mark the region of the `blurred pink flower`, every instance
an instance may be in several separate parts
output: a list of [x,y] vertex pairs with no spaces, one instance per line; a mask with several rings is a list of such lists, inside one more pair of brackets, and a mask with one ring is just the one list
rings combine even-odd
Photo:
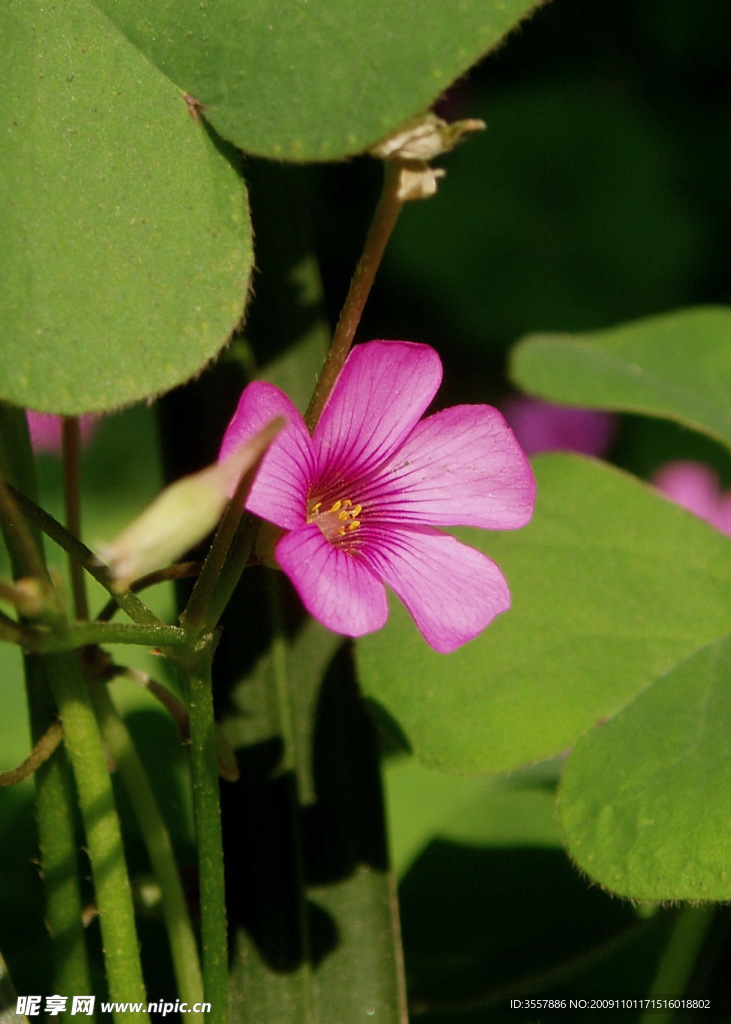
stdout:
[[556,450],[573,451],[598,457],[604,456],[612,444],[616,431],[616,420],[611,414],[593,410],[556,405],[526,396],[516,396],[508,399],[504,407],[504,415],[524,450],[529,455]]
[[[62,446],[62,420],[60,416],[53,414],[40,413],[27,410],[27,417],[32,447],[36,453],[46,452],[60,455]],[[80,433],[82,445],[87,444],[90,440],[97,426],[98,418],[91,415],[82,415],[80,419]]]
[[731,536],[731,490],[721,491],[717,474],[707,466],[694,461],[674,461],[664,465],[653,475],[653,483],[670,499],[710,523],[721,531]]
[[508,587],[500,569],[487,557],[434,527],[465,525],[496,529],[520,528],[531,519],[536,487],[528,461],[500,413],[487,405],[455,406],[420,420],[441,383],[442,369],[437,352],[424,344],[376,341],[356,346],[350,354],[312,437],[292,402],[275,386],[256,381],[246,388],[224,437],[220,457],[224,458],[278,414],[289,421],[265,455],[246,502],[247,508],[287,532],[276,543],[276,560],[292,581],[308,611],[332,631],[357,637],[382,628],[388,616],[385,583],[402,599],[429,645],[446,654],[479,634],[511,602]]

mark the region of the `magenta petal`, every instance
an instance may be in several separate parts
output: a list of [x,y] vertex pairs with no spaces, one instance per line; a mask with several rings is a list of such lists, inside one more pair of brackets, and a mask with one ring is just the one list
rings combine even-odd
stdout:
[[373,567],[404,603],[428,643],[438,652],[449,653],[481,633],[496,615],[507,610],[510,605],[510,595],[506,581],[497,565],[481,553],[436,530],[398,528],[382,533],[378,545],[369,545],[367,556]]
[[246,502],[246,508],[285,529],[294,529],[306,522],[306,505],[308,490],[313,474],[312,442],[301,415],[286,395],[273,385],[256,381],[245,388],[236,411],[225,433],[219,456],[220,460],[233,452],[257,433],[276,416],[284,416],[289,423],[275,439],[263,459]]
[[349,636],[359,636],[381,629],[389,613],[384,585],[360,560],[328,542],[315,524],[309,524],[283,537],[277,545],[276,554],[280,566],[293,582],[307,611],[332,631]]
[[420,422],[389,464],[373,478],[372,483],[358,492],[358,500],[367,508],[370,500],[379,518],[406,524],[437,525],[467,525],[495,529],[511,529],[524,526],[531,518],[535,501],[535,480],[529,463],[512,432],[499,412],[489,405],[451,407]]
[[391,455],[415,426],[437,391],[442,377],[441,363],[435,350],[426,345],[396,341],[374,341],[356,346],[349,356],[320,419],[313,438],[321,474],[329,480],[340,475],[346,478],[368,471]]

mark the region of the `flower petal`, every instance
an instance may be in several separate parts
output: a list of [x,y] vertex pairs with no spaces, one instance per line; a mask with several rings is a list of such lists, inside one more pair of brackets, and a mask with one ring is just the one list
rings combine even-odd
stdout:
[[420,422],[390,462],[358,491],[358,500],[367,510],[373,501],[373,512],[380,519],[415,525],[467,525],[495,529],[511,529],[523,526],[530,520],[535,502],[535,481],[529,462],[499,411],[487,405],[451,407]]
[[225,433],[219,455],[219,461],[229,455],[257,433],[276,416],[284,416],[288,422],[269,448],[260,465],[245,506],[254,513],[283,528],[294,529],[306,521],[306,505],[308,489],[313,476],[314,464],[311,439],[300,413],[286,395],[273,385],[256,380],[245,388],[236,411]]
[[332,631],[349,636],[360,636],[382,628],[388,616],[388,606],[385,589],[382,583],[358,557],[351,555],[327,541],[315,523],[297,529],[282,538],[277,545],[276,554],[280,566],[293,582],[307,611]]
[[313,436],[321,482],[326,483],[334,478],[347,480],[370,470],[389,457],[409,434],[435,395],[441,381],[442,371],[440,359],[435,350],[423,344],[395,341],[375,341],[358,345],[352,350],[329,398]]
[[430,646],[442,653],[448,653],[480,634],[496,615],[507,610],[510,605],[510,594],[504,577],[497,565],[480,552],[461,543],[451,536],[425,528],[417,529],[397,528],[382,531],[377,544],[369,543],[364,555],[372,566],[403,602]]

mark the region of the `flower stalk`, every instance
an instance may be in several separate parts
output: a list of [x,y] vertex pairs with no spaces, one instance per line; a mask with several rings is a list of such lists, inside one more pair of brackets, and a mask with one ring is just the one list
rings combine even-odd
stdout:
[[369,294],[388,242],[403,206],[403,200],[399,196],[400,169],[398,163],[387,161],[384,165],[384,184],[364,248],[353,277],[339,318],[325,362],[305,415],[305,421],[310,431],[314,430],[324,407],[347,358]]

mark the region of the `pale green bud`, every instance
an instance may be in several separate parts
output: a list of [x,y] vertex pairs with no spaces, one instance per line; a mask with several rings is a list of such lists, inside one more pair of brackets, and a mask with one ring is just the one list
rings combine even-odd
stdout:
[[179,480],[163,490],[150,506],[109,544],[99,546],[101,558],[108,565],[113,579],[122,586],[141,576],[170,564],[204,538],[216,525],[242,477],[256,468],[271,442],[284,425],[284,419],[279,416],[225,460]]

